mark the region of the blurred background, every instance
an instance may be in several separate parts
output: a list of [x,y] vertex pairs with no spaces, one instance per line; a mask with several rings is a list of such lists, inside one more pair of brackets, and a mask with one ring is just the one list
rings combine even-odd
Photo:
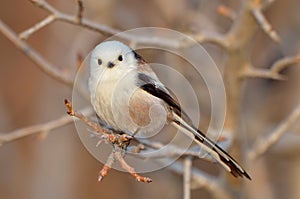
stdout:
[[[81,143],[73,124],[54,129],[51,133],[44,132],[15,141],[0,146],[0,199],[31,198],[124,198],[182,198],[182,177],[168,170],[167,168],[147,174],[155,181],[149,184],[138,183],[128,174],[112,170],[101,183],[97,182],[98,173],[103,165],[92,157]],[[7,39],[0,33],[1,58],[0,87],[0,132],[5,133],[20,128],[56,119],[66,113],[63,101],[66,97],[71,99],[72,89],[45,74]],[[164,0],[143,1],[131,0],[84,0],[84,17],[99,23],[105,24],[123,30],[147,26],[163,27],[185,32],[209,31],[224,33],[229,30],[233,21],[217,13],[218,6],[225,5],[237,11],[241,2],[236,0]],[[300,70],[299,66],[291,66],[282,72],[288,77],[288,81],[278,81],[262,79],[249,79],[244,86],[242,106],[243,127],[247,133],[249,147],[256,137],[271,131],[288,115],[299,102],[300,96]],[[248,198],[300,198],[300,172],[300,126],[298,123],[275,145],[264,155],[251,164],[250,172],[254,180],[244,186]],[[265,12],[267,18],[281,37],[281,44],[276,44],[261,30],[257,30],[249,55],[254,66],[261,67],[268,67],[277,60],[286,56],[299,54],[300,50],[300,2],[295,0],[275,1]],[[61,22],[56,22],[30,36],[28,43],[52,63],[75,75],[77,67],[77,54],[86,56],[94,46],[107,37],[80,27]],[[22,32],[47,16],[49,14],[28,1],[10,0],[1,0],[0,19],[17,33]],[[223,72],[226,58],[226,51],[212,44],[203,44],[205,48]],[[77,5],[76,0],[49,0],[49,4],[66,13],[76,13]],[[192,198],[211,198],[211,194],[205,189],[192,190]],[[194,164],[212,173],[217,167],[200,160],[195,160]],[[205,128],[209,120],[210,110],[203,107],[205,116],[201,125]],[[201,109],[207,102],[207,95],[199,95]],[[192,75],[182,69],[186,76]]]

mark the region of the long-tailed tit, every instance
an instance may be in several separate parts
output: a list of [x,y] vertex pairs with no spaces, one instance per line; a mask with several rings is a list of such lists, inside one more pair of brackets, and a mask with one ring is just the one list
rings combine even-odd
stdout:
[[190,137],[213,157],[228,171],[236,177],[244,177],[251,179],[247,173],[233,158],[193,125],[191,120],[185,112],[181,108],[177,101],[171,96],[166,88],[160,81],[149,65],[144,60],[144,59],[133,50],[119,41],[107,41],[96,46],[91,55],[90,62],[89,88],[90,92],[91,102],[98,117],[115,130],[127,133],[132,133],[138,132],[143,135],[153,131],[160,130],[162,126],[168,123],[173,125]]

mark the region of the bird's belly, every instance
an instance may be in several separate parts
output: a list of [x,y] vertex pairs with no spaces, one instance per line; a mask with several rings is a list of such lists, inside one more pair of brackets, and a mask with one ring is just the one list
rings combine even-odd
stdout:
[[101,98],[97,98],[94,107],[99,117],[103,120],[114,129],[130,134],[136,133],[137,129],[138,131],[136,136],[145,137],[149,137],[157,133],[162,129],[166,122],[167,114],[166,108],[163,103],[160,99],[153,96],[141,89],[132,90],[126,89],[127,87],[123,87],[119,84],[118,88],[112,89],[104,89],[107,88],[112,88],[112,86],[105,85],[97,91],[100,92],[104,92],[96,96],[101,96]]

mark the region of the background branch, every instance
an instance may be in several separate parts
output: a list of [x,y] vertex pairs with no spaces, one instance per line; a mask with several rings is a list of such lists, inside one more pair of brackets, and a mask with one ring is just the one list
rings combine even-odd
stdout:
[[265,153],[266,151],[279,141],[282,136],[294,125],[300,120],[300,104],[299,104],[290,115],[277,126],[274,131],[272,131],[269,135],[265,136],[258,137],[252,148],[248,153],[248,159],[253,160]]
[[270,24],[262,13],[261,9],[257,8],[254,8],[252,11],[255,18],[257,22],[261,28],[274,42],[278,43],[280,42],[280,38],[279,36],[273,28],[272,28],[271,24]]
[[[30,126],[18,129],[14,131],[5,133],[0,133],[0,145],[3,144],[19,139],[23,138],[27,136],[43,132],[49,132],[55,129],[66,125],[74,121],[74,119],[69,116],[64,114],[64,115],[56,119],[40,124]],[[88,116],[92,110],[89,108],[80,111]]]
[[[191,179],[192,177],[191,187],[194,189],[201,188],[205,188],[210,191],[211,194],[216,198],[230,199],[232,198],[229,192],[219,183],[221,181],[219,181],[212,176],[194,167],[193,167],[191,171]],[[171,170],[181,175],[182,175],[184,170],[184,164],[178,161],[167,167]]]
[[[81,1],[77,1],[79,6],[77,15],[70,15],[63,13],[59,11],[48,3],[47,1],[43,0],[29,0],[34,4],[42,9],[46,10],[48,12],[53,16],[54,16],[54,20],[61,21],[86,28],[97,32],[107,36],[118,34],[123,31],[108,26],[91,21],[82,17],[83,7]],[[168,38],[169,37],[145,37],[142,35],[134,35],[123,33],[123,34],[116,35],[120,38],[130,41],[134,41],[135,44],[150,44],[158,46],[176,48],[181,48],[186,47],[191,45],[185,41],[180,41]],[[223,36],[216,33],[212,33],[208,34],[204,33],[199,33],[195,34],[190,34],[194,39],[200,43],[208,42],[217,44],[225,47],[227,44],[225,39]],[[79,15],[81,20],[77,20]],[[31,31],[31,34],[35,32],[36,31]]]
[[37,23],[28,29],[20,33],[19,36],[20,39],[27,40],[32,34],[45,27],[49,25],[53,22],[55,21],[55,15],[50,15],[48,16],[43,20]]
[[286,78],[284,75],[280,74],[283,70],[292,65],[300,62],[300,56],[298,55],[295,56],[285,57],[276,61],[270,68],[271,69],[257,68],[249,64],[246,65],[241,73],[241,77],[244,78],[265,78],[277,80],[286,80]]
[[184,159],[184,163],[183,180],[183,199],[190,199],[191,197],[191,192],[190,194],[191,188],[191,174],[192,162],[192,158],[188,156]]
[[58,67],[53,65],[50,63],[41,55],[32,48],[25,42],[20,39],[9,27],[0,20],[0,32],[7,38],[20,50],[38,66],[45,73],[56,80],[65,84],[71,86],[73,85],[73,81],[64,71],[59,69]]

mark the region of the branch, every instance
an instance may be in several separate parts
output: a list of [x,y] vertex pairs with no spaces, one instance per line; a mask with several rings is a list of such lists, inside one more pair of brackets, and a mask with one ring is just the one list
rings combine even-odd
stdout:
[[245,78],[261,78],[277,80],[286,80],[286,77],[284,75],[280,74],[278,72],[271,70],[273,69],[256,68],[250,65],[246,67],[245,67],[243,71],[241,72],[240,77]]
[[276,61],[269,69],[256,68],[249,64],[246,65],[240,75],[240,77],[245,78],[265,78],[277,80],[286,80],[286,77],[279,72],[281,72],[286,68],[294,64],[296,64],[300,62],[300,55],[296,55],[296,56],[285,57],[281,59]]
[[[58,10],[49,4],[47,1],[43,0],[30,0],[32,3],[48,12],[55,17],[55,21],[56,20],[80,26],[107,36],[114,35],[119,33],[123,31],[121,31],[105,25],[93,22],[87,19],[83,18],[81,14],[83,9],[82,3],[77,2],[79,6],[78,11],[79,12],[75,15],[71,15],[63,13]],[[173,40],[167,38],[155,37],[150,38],[141,36],[125,34],[119,34],[118,36],[123,39],[131,41],[133,40],[137,43],[155,44],[161,46],[167,46],[175,48],[180,48],[179,41]],[[82,20],[78,20],[80,15]]]
[[0,20],[0,32],[7,38],[20,50],[37,65],[40,69],[51,77],[57,80],[70,86],[73,84],[73,80],[68,76],[64,73],[64,71],[59,69],[55,66],[50,63],[41,55],[37,52],[29,45],[25,42],[20,39],[9,27]]
[[43,20],[39,22],[30,28],[20,33],[19,36],[20,39],[27,40],[32,34],[41,29],[52,23],[54,20],[55,22],[55,17],[54,15],[50,15],[48,16]]
[[300,118],[300,103],[289,116],[277,126],[277,128],[267,136],[263,136],[258,138],[252,148],[248,153],[248,159],[253,160],[265,153],[272,146],[280,140],[280,139],[287,131],[290,128],[298,122]]
[[277,61],[272,65],[271,70],[278,73],[282,71],[286,68],[291,65],[300,63],[300,54],[299,54],[295,56],[285,57]]
[[[0,133],[0,145],[6,143],[31,135],[43,132],[48,132],[60,127],[61,127],[74,121],[73,120],[73,119],[67,115],[63,115],[57,119],[44,123],[30,126],[23,128],[7,133]],[[81,111],[81,112],[88,115],[91,113],[91,109],[85,109]]]
[[[193,34],[185,33],[188,35],[198,42],[199,43],[210,43],[215,44],[221,47],[227,49],[229,45],[227,37],[225,35],[217,33],[212,33],[200,32],[198,33]],[[184,43],[183,42],[182,47],[188,47],[191,45],[188,43]]]

